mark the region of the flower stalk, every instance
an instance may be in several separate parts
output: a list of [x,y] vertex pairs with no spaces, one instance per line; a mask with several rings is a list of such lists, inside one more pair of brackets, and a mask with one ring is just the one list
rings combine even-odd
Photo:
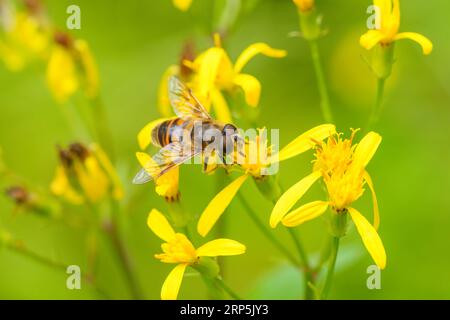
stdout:
[[130,255],[120,234],[118,220],[120,212],[118,207],[118,203],[111,201],[112,213],[110,217],[104,221],[103,225],[103,229],[108,237],[120,264],[128,284],[131,293],[134,299],[138,300],[142,300],[144,298],[138,281],[136,278],[133,264],[131,260]]
[[330,105],[330,100],[327,86],[321,60],[320,53],[318,45],[317,40],[310,40],[309,43],[313,63],[317,81],[317,83],[321,100],[320,104],[322,113],[325,121],[329,123],[333,123],[333,118]]
[[370,117],[368,123],[366,127],[366,131],[369,131],[379,120],[382,112],[383,106],[383,98],[385,89],[386,79],[387,78],[378,78],[377,83],[377,92],[375,102],[372,109]]
[[331,239],[331,252],[329,260],[328,268],[326,277],[323,289],[322,290],[320,297],[321,299],[326,300],[328,296],[329,292],[331,288],[333,276],[337,258],[339,247],[340,237],[333,236]]
[[318,39],[322,36],[323,32],[321,24],[322,18],[316,8],[313,0],[294,0],[295,5],[297,6],[299,17],[299,24],[300,30],[304,39],[307,40],[309,45],[319,92],[321,100],[320,105],[322,114],[326,122],[333,123],[333,118],[330,105],[330,99],[320,55],[320,51],[318,45]]

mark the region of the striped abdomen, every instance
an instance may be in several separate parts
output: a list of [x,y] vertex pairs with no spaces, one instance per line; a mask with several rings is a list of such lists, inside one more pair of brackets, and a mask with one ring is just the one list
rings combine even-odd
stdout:
[[[202,138],[203,133],[207,132],[210,129],[222,130],[222,126],[212,121],[206,120],[201,121],[200,127],[201,131],[197,132],[197,130],[193,130],[194,128],[195,122],[190,120],[184,120],[180,118],[176,118],[169,120],[167,120],[159,124],[153,129],[152,134],[152,140],[153,144],[162,147],[164,147],[174,141],[178,141],[182,142],[184,138],[189,139],[193,142],[195,140],[203,143],[201,145],[208,144]],[[193,133],[196,131],[197,133]]]
[[175,119],[167,120],[159,124],[153,129],[152,134],[152,140],[153,144],[158,146],[163,147],[169,144],[173,139],[172,140],[172,135],[174,131],[174,128],[179,128],[184,122],[182,119],[178,118],[173,118]]

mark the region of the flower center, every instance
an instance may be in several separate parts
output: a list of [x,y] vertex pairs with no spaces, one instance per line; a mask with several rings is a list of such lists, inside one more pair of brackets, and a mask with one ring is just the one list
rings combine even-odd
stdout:
[[353,158],[355,146],[352,145],[353,138],[356,131],[353,131],[351,138],[343,140],[340,135],[331,136],[326,143],[322,143],[317,147],[315,157],[314,170],[320,170],[326,185],[329,195],[329,199],[333,207],[338,211],[340,211],[346,208],[360,197],[364,191],[363,187],[364,181],[363,177],[364,171],[362,168],[353,165]]
[[236,157],[235,162],[239,164],[245,172],[251,175],[256,178],[260,178],[264,174],[263,169],[264,169],[270,166],[271,162],[270,160],[272,152],[272,146],[268,146],[268,142],[267,139],[261,139],[259,135],[254,139],[250,139],[243,149],[244,149],[244,154],[236,153],[235,155]]
[[198,259],[195,248],[185,235],[177,233],[174,238],[170,242],[164,243],[161,247],[164,253],[155,255],[155,257],[163,262],[168,263],[186,263],[191,264],[196,263]]

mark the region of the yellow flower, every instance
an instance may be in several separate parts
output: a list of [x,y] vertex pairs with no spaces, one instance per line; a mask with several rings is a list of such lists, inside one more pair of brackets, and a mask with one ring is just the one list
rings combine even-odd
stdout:
[[147,222],[149,228],[160,238],[166,242],[161,246],[163,253],[154,255],[156,258],[165,263],[178,264],[168,275],[161,289],[161,300],[173,300],[177,299],[178,294],[186,267],[191,266],[195,267],[199,262],[200,257],[211,257],[237,255],[245,253],[246,247],[242,244],[236,241],[228,239],[217,239],[209,242],[196,249],[188,238],[184,234],[176,233],[162,213],[154,208],[149,214]]
[[[170,170],[166,173],[155,179],[155,190],[157,194],[165,198],[169,202],[177,201],[180,195],[179,190],[179,167]],[[139,162],[143,168],[154,167],[155,163],[151,156],[146,153],[141,152],[137,152],[136,155]],[[152,174],[153,172],[149,170],[148,173]]]
[[55,35],[55,43],[51,52],[47,69],[47,83],[53,95],[58,102],[62,103],[66,102],[69,98],[82,88],[88,98],[94,98],[98,95],[99,81],[99,77],[97,67],[88,45],[86,41],[82,40],[73,40],[66,34],[59,33]]
[[192,0],[173,0],[173,5],[177,8],[182,11],[187,11],[190,7],[192,3]]
[[414,41],[421,45],[424,54],[427,55],[431,53],[433,48],[433,44],[430,40],[421,34],[410,32],[405,32],[399,33],[400,21],[400,0],[374,0],[374,5],[379,8],[380,20],[380,28],[376,30],[370,30],[360,37],[360,42],[361,46],[368,50],[372,49],[377,43],[383,46],[387,46],[395,41],[403,39],[409,39]]
[[51,190],[55,195],[60,196],[70,203],[78,205],[84,203],[86,199],[93,203],[101,202],[106,196],[111,195],[114,199],[118,200],[123,197],[123,189],[119,178],[111,162],[103,150],[98,145],[93,144],[88,148],[78,143],[70,145],[68,149],[59,151],[60,163],[57,167],[54,179],[51,184]]
[[[165,198],[168,202],[172,202],[178,200],[180,195],[179,192],[179,167],[170,170],[161,176],[155,180],[155,190],[157,194]],[[160,123],[170,118],[162,118],[153,121],[149,123],[139,132],[138,137],[138,143],[141,150],[144,150],[152,143],[151,138],[153,129]],[[140,164],[143,168],[154,167],[154,162],[151,156],[146,153],[142,152],[137,152],[136,156]],[[154,173],[150,170],[147,172],[151,175]]]
[[[317,142],[313,173],[299,181],[282,195],[273,209],[270,219],[270,224],[273,229],[281,222],[288,227],[294,227],[320,216],[330,207],[333,209],[333,214],[342,215],[349,213],[368,251],[378,266],[383,270],[386,265],[386,254],[381,240],[376,231],[379,225],[379,216],[377,200],[372,180],[365,168],[375,153],[382,139],[376,132],[369,132],[357,145],[353,145],[354,131],[351,138],[342,140],[340,135],[336,134],[329,137],[327,142]],[[322,177],[328,192],[328,201],[314,201],[306,204],[290,212],[294,206],[314,183]],[[355,209],[350,205],[362,196],[366,183],[372,193],[374,212],[374,227]]]
[[309,11],[314,8],[314,0],[293,0],[294,3],[298,8],[301,12],[305,12]]
[[[0,56],[3,60],[7,68],[13,71],[20,71],[29,63],[37,59],[43,59],[46,57],[49,45],[49,40],[50,36],[48,31],[41,21],[35,16],[28,12],[19,12],[15,13],[10,10],[4,5],[0,10],[4,10],[5,20],[1,26],[4,32],[0,40]],[[10,22],[5,18],[10,14]]]
[[262,54],[274,58],[281,58],[286,56],[286,51],[282,50],[274,49],[264,43],[256,43],[251,45],[241,53],[234,65],[232,63],[226,51],[221,47],[221,43],[219,35],[215,33],[215,46],[207,50],[201,54],[193,61],[185,61],[185,65],[189,67],[194,71],[194,75],[190,85],[196,95],[204,104],[208,108],[212,104],[218,120],[228,123],[232,122],[229,108],[221,91],[225,91],[232,93],[240,88],[244,91],[246,103],[252,107],[256,107],[259,102],[261,89],[261,85],[258,79],[251,75],[242,73],[242,70],[251,59],[258,54]]
[[[268,154],[264,161],[251,161],[250,163],[248,159],[236,166],[243,170],[243,174],[232,182],[217,194],[210,202],[202,214],[198,222],[197,229],[198,233],[202,236],[206,236],[231,202],[243,184],[249,176],[259,179],[265,179],[264,170],[272,164],[292,158],[314,147],[316,141],[320,141],[335,133],[335,126],[330,124],[325,124],[316,127],[300,135],[286,146],[278,153],[274,155]],[[256,144],[256,148],[261,148],[258,139],[248,144]],[[263,149],[270,154],[272,148]],[[251,155],[247,151],[245,156]],[[255,148],[251,146],[248,148]]]

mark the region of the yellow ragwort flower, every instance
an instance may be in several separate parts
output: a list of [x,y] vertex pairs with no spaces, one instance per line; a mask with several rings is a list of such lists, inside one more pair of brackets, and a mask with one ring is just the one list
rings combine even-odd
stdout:
[[301,12],[305,12],[309,11],[314,8],[315,2],[314,0],[293,0],[294,3]]
[[233,65],[226,51],[222,47],[219,35],[215,33],[215,46],[207,50],[198,56],[193,62],[188,60],[184,63],[195,72],[190,85],[197,98],[199,98],[208,109],[212,103],[217,119],[226,123],[232,122],[229,108],[221,91],[232,93],[240,89],[244,91],[246,103],[252,107],[256,107],[259,103],[261,89],[261,85],[258,79],[251,75],[242,73],[243,68],[253,57],[259,54],[275,58],[281,58],[286,56],[286,51],[282,50],[274,49],[264,43],[256,43],[251,45],[243,51]]
[[424,36],[420,34],[412,32],[403,32],[399,33],[400,21],[400,0],[374,0],[374,4],[379,10],[380,28],[376,30],[370,30],[360,37],[360,42],[361,46],[368,50],[372,49],[375,45],[379,44],[386,47],[395,41],[403,39],[409,39],[414,41],[421,45],[424,54],[427,55],[431,53],[433,48],[432,42]]
[[[243,174],[232,182],[222,190],[211,200],[198,221],[197,230],[201,236],[206,236],[210,231],[224,212],[248,177],[251,176],[257,179],[262,179],[265,177],[261,173],[264,168],[266,168],[274,163],[286,160],[296,156],[316,146],[313,141],[321,141],[326,138],[335,133],[335,126],[330,124],[325,124],[316,127],[306,132],[299,136],[283,148],[278,154],[272,155],[269,154],[265,161],[253,161],[249,162],[247,158],[243,163],[236,165],[243,170]],[[258,140],[248,142],[250,144],[258,144]],[[267,152],[271,152],[271,148],[266,148]],[[247,152],[245,156],[251,155]],[[257,146],[259,149],[261,146]]]
[[192,3],[192,0],[173,0],[173,5],[177,8],[182,11],[188,11]]
[[[334,214],[340,215],[349,213],[368,251],[377,265],[383,270],[386,265],[386,253],[377,231],[379,224],[379,216],[377,200],[372,180],[365,168],[375,153],[382,139],[380,135],[374,132],[368,133],[357,145],[353,145],[354,131],[351,138],[342,140],[340,134],[331,135],[326,142],[317,142],[313,173],[302,179],[283,194],[274,207],[270,219],[270,224],[273,229],[280,223],[288,227],[294,227],[320,216],[331,206]],[[314,201],[306,204],[290,212],[294,206],[314,183],[322,177],[328,192],[328,201]],[[350,205],[362,196],[366,183],[372,193],[374,212],[374,227],[355,209]]]
[[199,262],[199,257],[211,257],[237,255],[245,253],[246,247],[242,244],[236,241],[228,239],[217,239],[209,242],[196,249],[188,238],[184,234],[176,233],[162,213],[154,208],[149,214],[147,222],[149,228],[160,238],[166,242],[161,246],[163,253],[154,255],[156,258],[165,263],[178,264],[168,275],[161,289],[161,300],[173,300],[177,299],[178,294],[184,274],[185,270],[187,266],[196,266]]
[[66,150],[59,150],[60,164],[57,166],[55,176],[51,184],[51,190],[54,194],[63,198],[67,201],[73,204],[78,205],[83,203],[87,200],[93,203],[99,202],[109,195],[118,200],[123,197],[123,189],[119,178],[113,166],[105,152],[97,145],[93,144],[88,147],[78,143],[74,143]]
[[87,97],[92,99],[98,96],[99,82],[99,77],[96,64],[88,45],[85,40],[73,40],[68,34],[58,33],[55,36],[55,43],[53,46],[48,63],[46,76],[48,85],[55,99],[61,103],[65,102],[79,90],[83,89]]
[[37,59],[45,59],[47,55],[50,42],[50,33],[39,17],[27,11],[14,12],[13,8],[8,8],[6,4],[0,3],[0,13],[4,18],[0,23],[0,29],[3,33],[0,37],[0,57],[4,62],[7,68],[12,71],[20,71],[29,63]]

